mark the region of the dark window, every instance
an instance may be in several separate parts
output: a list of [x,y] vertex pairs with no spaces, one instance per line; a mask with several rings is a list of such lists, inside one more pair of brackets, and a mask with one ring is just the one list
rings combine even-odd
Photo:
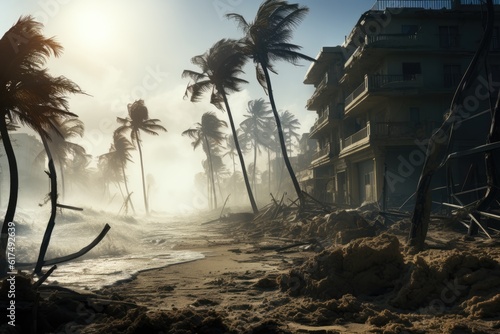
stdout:
[[421,74],[421,67],[420,63],[402,63],[403,80],[408,81],[417,79],[417,75]]
[[411,35],[415,35],[418,31],[418,25],[402,25],[401,28],[401,33],[404,34]]
[[462,76],[461,69],[460,65],[454,64],[445,64],[443,67],[443,86],[446,87],[456,87],[459,83],[461,79]]
[[459,43],[458,26],[440,26],[439,29],[439,33],[440,47],[445,48],[449,48],[458,47]]

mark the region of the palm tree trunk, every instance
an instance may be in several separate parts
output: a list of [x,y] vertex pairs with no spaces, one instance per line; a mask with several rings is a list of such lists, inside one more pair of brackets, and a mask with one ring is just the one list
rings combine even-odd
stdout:
[[56,171],[53,160],[46,138],[43,136],[41,136],[42,142],[44,146],[48,159],[48,163],[50,183],[50,191],[51,209],[51,213],[49,219],[41,244],[37,262],[34,271],[35,274],[41,274],[41,270],[44,262],[45,257],[50,241],[53,230],[55,226],[55,219],[57,208],[57,176]]
[[[236,129],[232,115],[227,98],[226,94],[222,94],[230,123],[231,128],[233,136],[235,142],[235,146],[238,153],[239,158],[245,183],[247,190],[248,195],[252,209],[254,214],[257,214],[259,211],[256,204],[251,187],[249,182],[245,164],[242,152],[238,142]],[[224,91],[222,88],[220,91]]]
[[257,145],[255,137],[255,134],[254,137],[254,149],[253,166],[253,180],[252,178],[253,186],[253,191],[256,192],[256,167],[257,149]]
[[[128,188],[127,177],[126,178],[124,163],[121,164],[122,170],[122,172],[124,180],[124,184],[127,196],[125,199],[125,200],[129,202],[134,213],[135,215],[136,213],[136,212],[133,204],[131,198],[130,193]],[[121,187],[120,190],[121,192]]]
[[1,230],[0,241],[0,277],[8,272],[7,254],[8,236],[8,224],[14,221],[14,218],[17,205],[18,193],[18,184],[19,186],[17,163],[15,155],[8,132],[5,118],[6,114],[0,116],[0,132],[5,151],[8,159],[10,182],[10,186],[9,199],[7,208]]
[[299,199],[300,206],[302,209],[304,198],[301,189],[290,162],[287,152],[286,145],[281,124],[281,123],[274,99],[271,82],[267,66],[262,66],[265,76],[268,92],[270,102],[273,113],[275,120],[280,142],[281,150],[283,155],[284,161],[291,178],[294,188]]
[[64,203],[65,188],[65,184],[63,170],[63,164],[60,158],[58,158],[59,170],[60,170],[61,186],[61,197]]
[[209,170],[210,170],[212,193],[213,193],[214,209],[218,208],[217,201],[214,173],[213,164],[210,148],[209,143],[207,136],[204,136],[205,142],[205,144],[207,148],[207,156],[209,164]]
[[144,202],[145,206],[146,215],[149,215],[149,209],[146,191],[145,180],[142,151],[141,145],[141,141],[140,136],[138,131],[136,131],[137,144],[140,157],[141,172],[143,189]]

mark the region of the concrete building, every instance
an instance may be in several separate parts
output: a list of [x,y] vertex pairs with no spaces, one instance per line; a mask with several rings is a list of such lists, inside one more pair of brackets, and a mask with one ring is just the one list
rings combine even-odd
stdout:
[[[355,206],[368,202],[380,202],[392,207],[400,207],[414,193],[424,160],[427,138],[442,124],[456,89],[479,45],[483,30],[484,8],[475,0],[399,1],[377,1],[373,8],[362,15],[341,46],[323,47],[308,70],[303,83],[315,86],[315,90],[305,107],[317,113],[317,119],[310,131],[310,138],[317,140],[317,148],[310,166],[314,180],[314,196],[324,201]],[[450,150],[462,150],[484,143],[489,128],[487,92],[500,80],[500,43],[499,24],[495,24],[487,71],[482,69],[475,77],[475,83],[463,103],[468,119],[467,126],[457,127]],[[460,179],[466,178],[472,167],[462,160],[458,166],[453,166],[453,174]],[[447,182],[438,176],[435,182],[437,188]],[[496,14],[500,16],[499,1],[495,1]],[[481,171],[475,176],[481,178]]]

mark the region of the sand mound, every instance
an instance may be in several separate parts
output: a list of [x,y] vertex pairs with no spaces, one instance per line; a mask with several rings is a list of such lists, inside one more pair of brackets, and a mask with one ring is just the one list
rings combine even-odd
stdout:
[[293,269],[286,275],[282,275],[280,279],[280,286],[283,291],[287,291],[292,295],[305,295],[322,299],[338,298],[346,294],[359,295],[378,295],[393,289],[403,269],[403,257],[399,249],[400,245],[397,237],[385,234],[372,238],[365,238],[356,240],[347,245],[340,248],[331,247],[309,260],[297,269]]
[[[331,247],[307,261],[300,267],[291,269],[288,273],[279,277],[280,288],[292,296],[303,296],[325,301],[340,298],[349,295],[359,298],[378,296],[387,302],[388,306],[394,309],[418,311],[418,314],[443,314],[449,312],[463,314],[470,318],[488,318],[497,317],[500,312],[500,268],[497,248],[477,247],[470,243],[471,249],[431,249],[416,255],[405,254],[396,235],[382,234],[376,237],[357,239],[342,247]],[[379,315],[368,321],[377,324],[391,318],[391,314]],[[466,248],[467,244],[461,244],[460,247]]]

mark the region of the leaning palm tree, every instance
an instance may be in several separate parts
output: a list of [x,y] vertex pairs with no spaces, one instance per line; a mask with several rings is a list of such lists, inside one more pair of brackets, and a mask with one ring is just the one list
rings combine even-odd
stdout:
[[161,120],[157,119],[150,119],[147,107],[145,106],[144,101],[141,99],[127,105],[129,117],[125,118],[117,117],[117,122],[122,125],[114,131],[120,133],[129,130],[132,142],[136,144],[139,152],[143,190],[144,201],[146,214],[149,215],[149,206],[147,196],[145,181],[142,147],[140,135],[141,131],[151,135],[158,135],[158,131],[168,131],[164,127],[158,124]]
[[[69,161],[70,158],[75,156],[82,157],[86,155],[85,148],[78,144],[68,141],[73,137],[79,136],[82,137],[84,133],[84,125],[82,121],[76,118],[65,118],[57,117],[53,123],[55,127],[48,130],[50,138],[48,145],[52,155],[59,168],[61,180],[61,195],[64,199],[65,189],[65,175],[64,170]],[[41,151],[37,158],[41,158],[45,159],[45,150]]]
[[183,70],[182,77],[190,77],[194,82],[189,84],[186,91],[186,96],[190,96],[191,102],[200,102],[202,95],[206,92],[211,92],[210,98],[210,102],[220,110],[227,111],[228,117],[239,158],[249,199],[254,213],[258,214],[258,209],[250,186],[242,152],[237,139],[237,132],[229,105],[227,95],[232,92],[237,92],[241,90],[240,85],[248,82],[244,79],[238,78],[239,74],[243,73],[242,68],[246,61],[245,57],[236,41],[228,39],[222,39],[214,44],[208,51],[201,55],[196,56],[191,59],[192,63],[200,67],[201,72],[187,70]]
[[128,187],[127,176],[125,171],[127,163],[132,161],[131,151],[135,149],[134,145],[127,138],[123,133],[114,131],[113,136],[113,143],[112,143],[108,153],[99,156],[100,161],[103,161],[106,168],[106,174],[111,180],[116,182],[121,190],[118,179],[123,178],[124,185],[126,193],[127,194],[123,195],[124,199],[125,214],[127,214],[129,204],[135,214],[135,209],[131,198],[131,194]]
[[196,127],[183,131],[182,134],[188,136],[193,139],[192,145],[194,150],[201,145],[203,148],[207,156],[208,170],[210,175],[206,178],[210,180],[213,200],[213,208],[217,208],[217,200],[215,184],[215,178],[213,152],[215,146],[220,146],[225,138],[225,134],[219,130],[223,127],[227,127],[227,123],[225,121],[218,119],[216,115],[212,112],[207,112],[202,115],[201,122],[196,123]]
[[[240,123],[240,127],[245,135],[247,136],[253,150],[253,165],[256,166],[257,154],[261,146],[266,146],[263,140],[267,137],[266,128],[272,118],[271,111],[267,107],[267,103],[262,99],[256,99],[248,102],[247,114],[243,115],[246,119]],[[256,168],[253,168],[252,181],[255,192],[256,176]]]
[[280,113],[280,118],[285,139],[285,142],[288,146],[288,150],[291,155],[293,139],[300,140],[300,135],[297,131],[300,127],[300,123],[293,113],[286,110]]
[[48,58],[52,55],[59,56],[62,51],[62,46],[53,39],[45,37],[41,31],[43,25],[37,22],[30,16],[23,16],[17,22],[0,40],[0,133],[8,160],[10,176],[10,188],[9,199],[1,231],[0,244],[0,275],[6,271],[6,252],[8,236],[8,223],[14,221],[18,196],[18,177],[17,164],[7,128],[8,121],[28,126],[34,130],[44,138],[49,138],[48,128],[56,129],[52,121],[59,117],[77,116],[68,112],[68,103],[65,95],[72,93],[84,93],[75,83],[64,77],[52,77],[44,67]]
[[292,36],[292,29],[299,24],[308,12],[308,7],[301,7],[297,4],[290,4],[286,1],[282,0],[265,0],[260,6],[253,22],[248,22],[239,14],[233,13],[227,14],[227,17],[235,20],[243,31],[245,35],[241,42],[244,53],[253,60],[256,66],[257,79],[268,95],[271,106],[276,123],[282,152],[285,163],[293,183],[295,190],[302,206],[303,202],[303,195],[287,154],[285,141],[279,116],[275,103],[269,72],[276,73],[273,66],[273,61],[282,60],[289,62],[296,65],[299,60],[305,60],[314,61],[314,59],[299,52],[302,47],[290,43]]

